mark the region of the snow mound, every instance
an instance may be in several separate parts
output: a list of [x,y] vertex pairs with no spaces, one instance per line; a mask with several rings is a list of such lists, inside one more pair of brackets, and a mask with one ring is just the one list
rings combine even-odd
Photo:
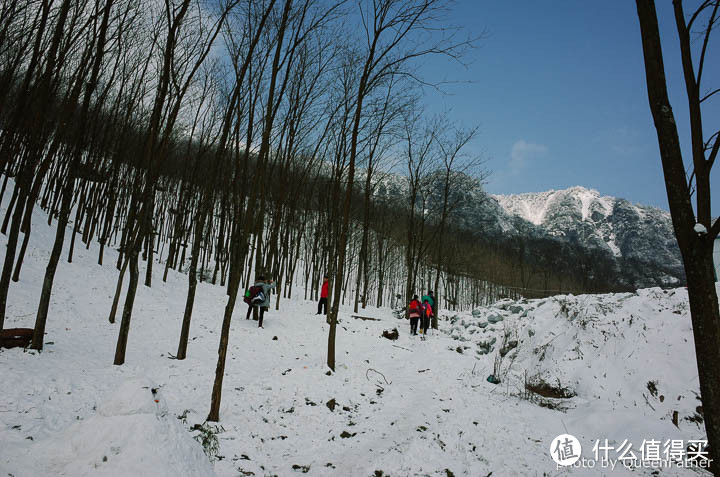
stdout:
[[98,408],[98,413],[107,417],[138,414],[150,414],[161,415],[167,413],[167,405],[158,388],[153,387],[149,381],[142,379],[130,379],[123,382],[109,400],[103,402]]
[[[32,455],[33,467],[31,475],[114,476],[149,475],[160,477],[191,476],[196,477],[215,476],[214,471],[202,448],[183,427],[176,417],[167,413],[167,407],[159,390],[153,391],[152,383],[143,379],[126,380],[98,406],[98,412],[89,418],[72,425],[64,431],[38,441],[32,445],[18,450],[27,455],[13,461],[27,461]],[[0,463],[0,474],[29,475],[27,468],[15,468],[11,463],[4,469]]]
[[[536,300],[502,301],[491,306],[477,309],[470,314],[454,316],[445,332],[457,340],[474,346],[477,358],[499,360],[501,385],[510,393],[566,413],[565,423],[575,434],[588,439],[607,438],[613,440],[629,439],[635,444],[650,436],[667,439],[695,439],[705,437],[687,292],[684,288],[669,290],[651,288],[632,293],[599,295],[559,296]],[[541,394],[527,390],[540,385]],[[551,391],[548,397],[543,391]]]

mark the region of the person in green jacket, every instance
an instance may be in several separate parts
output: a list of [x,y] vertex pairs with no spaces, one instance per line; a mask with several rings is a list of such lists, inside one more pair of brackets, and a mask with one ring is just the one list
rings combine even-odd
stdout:
[[433,313],[435,310],[435,302],[434,298],[433,293],[431,290],[427,295],[423,295],[421,299],[421,303],[422,302],[428,301],[433,308]]

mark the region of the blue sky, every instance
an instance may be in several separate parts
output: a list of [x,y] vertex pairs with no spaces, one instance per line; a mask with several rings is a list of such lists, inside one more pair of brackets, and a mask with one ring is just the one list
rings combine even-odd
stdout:
[[[602,194],[622,197],[631,201],[667,209],[667,202],[654,127],[648,105],[640,37],[635,2],[630,0],[604,0],[599,2],[582,0],[459,0],[452,11],[450,21],[474,33],[486,32],[486,36],[469,55],[472,64],[466,69],[442,59],[435,59],[425,62],[425,75],[437,80],[442,78],[464,81],[444,88],[449,94],[441,95],[428,90],[427,101],[430,111],[450,110],[451,116],[464,125],[480,124],[481,133],[473,147],[488,158],[487,166],[492,172],[486,187],[491,193],[518,193],[560,189],[578,185],[596,189]],[[687,107],[672,9],[671,0],[658,0],[657,5],[672,106],[679,124],[683,146],[688,149]],[[709,60],[720,57],[720,41],[716,38],[714,50],[710,50],[703,83],[705,90],[720,87],[720,61]],[[705,131],[720,129],[720,94],[705,103]],[[720,166],[716,166],[712,179],[716,186],[712,214],[720,215]],[[696,2],[686,2],[686,12]]]

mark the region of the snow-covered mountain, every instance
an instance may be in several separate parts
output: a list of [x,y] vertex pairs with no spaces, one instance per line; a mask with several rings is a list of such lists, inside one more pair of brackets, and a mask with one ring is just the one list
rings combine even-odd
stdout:
[[[598,191],[578,186],[563,190],[511,195],[489,195],[478,181],[466,176],[459,176],[456,185],[451,191],[449,200],[453,205],[452,228],[470,236],[472,240],[503,247],[507,250],[517,249],[517,242],[526,245],[523,260],[532,266],[543,267],[562,261],[566,264],[565,268],[590,270],[588,274],[605,283],[604,289],[633,289],[655,286],[677,286],[685,283],[685,275],[669,212],[654,207],[633,204],[625,199],[601,195]],[[390,174],[379,181],[375,194],[381,199],[398,201],[396,207],[405,207],[408,183],[406,177]],[[431,176],[427,203],[416,206],[438,211],[442,203],[442,178],[437,178],[435,186]]]
[[673,284],[683,281],[684,276],[682,264],[669,213],[653,207],[633,204],[624,199],[601,195],[598,191],[578,186],[564,190],[510,195],[493,195],[492,197],[507,213],[521,218],[540,228],[548,234],[593,249],[597,249],[623,262],[640,266],[654,265],[666,274],[657,276],[657,284]]

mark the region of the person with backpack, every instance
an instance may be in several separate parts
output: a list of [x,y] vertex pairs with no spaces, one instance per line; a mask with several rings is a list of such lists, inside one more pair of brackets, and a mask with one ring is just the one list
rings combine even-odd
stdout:
[[438,328],[438,324],[437,320],[438,318],[438,308],[439,304],[432,290],[428,294],[431,300],[430,303],[431,303],[432,315],[431,328],[436,329]]
[[408,307],[410,322],[410,335],[417,335],[418,323],[421,316],[421,305],[418,299],[418,295],[413,295],[413,298]]
[[262,328],[264,313],[269,309],[270,299],[270,291],[274,289],[276,285],[273,280],[265,280],[263,276],[259,276],[254,285],[247,290],[244,301],[248,304],[248,311],[245,319],[249,319],[254,307],[259,307],[259,320],[258,327]]
[[429,300],[425,300],[423,296],[423,303],[421,306],[421,334],[426,335],[430,326],[430,321],[433,315],[432,305]]
[[[433,316],[435,312],[435,301],[434,296],[432,290],[430,290],[427,295],[423,295],[421,299],[421,303],[425,304],[427,303],[430,308],[431,314],[431,316]],[[426,333],[428,328],[424,327],[423,327]],[[423,313],[423,319],[425,315]],[[422,326],[424,323],[420,325]]]
[[329,284],[329,279],[328,275],[324,275],[323,279],[323,283],[321,289],[320,299],[318,303],[318,310],[316,314],[320,315],[322,309],[322,314],[327,315],[327,308]]
[[258,327],[262,329],[263,320],[263,314],[269,310],[271,290],[273,290],[276,288],[276,284],[273,279],[268,279],[262,286],[264,297],[264,301],[259,304],[260,308],[259,321]]
[[430,305],[434,314],[435,310],[435,301],[433,291],[429,291],[427,295],[423,295],[420,302],[424,303],[427,301]]

